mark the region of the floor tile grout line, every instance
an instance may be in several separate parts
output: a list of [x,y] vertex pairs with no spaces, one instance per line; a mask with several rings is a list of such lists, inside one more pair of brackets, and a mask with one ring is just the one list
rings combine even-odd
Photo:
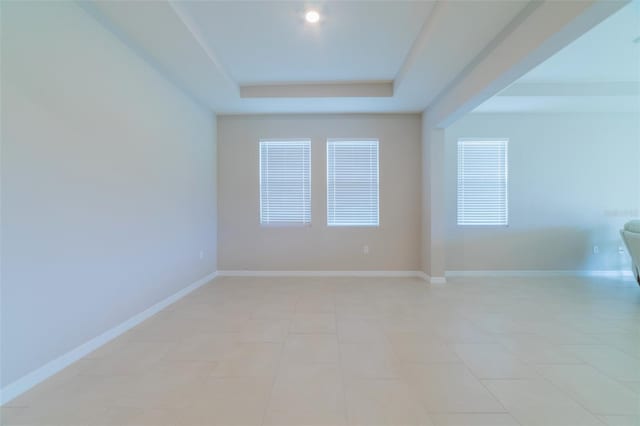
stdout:
[[[600,421],[597,414],[593,412],[573,396],[572,392],[567,391],[557,385],[547,378],[542,375],[538,377],[533,379],[501,379],[506,381],[511,380],[520,380],[524,381],[537,380],[541,380],[555,389],[570,400],[575,403],[583,409],[597,420]],[[492,381],[497,379],[485,379],[485,381]],[[571,365],[577,365],[576,363]]]
[[334,319],[336,322],[336,343],[338,351],[339,361],[339,368],[341,381],[342,395],[345,425],[350,425],[350,414],[347,395],[347,387],[344,370],[344,366],[342,348],[339,339],[338,330],[337,317],[335,313],[336,304],[335,295],[334,296]]
[[[595,417],[598,417],[602,415],[601,413],[597,413],[579,400],[572,391],[566,390],[560,386],[555,384],[549,379],[540,374],[540,377],[561,392],[567,396],[572,400],[579,405],[584,409]],[[611,380],[615,381],[615,379],[609,376],[592,365],[588,363],[581,364],[570,364],[575,365],[588,366],[592,368],[602,374],[607,378]],[[613,414],[618,415],[625,416],[625,414]],[[640,401],[640,395],[638,395],[639,403]],[[610,414],[603,414],[608,415]]]
[[482,381],[480,378],[478,378],[471,368],[462,360],[465,368],[471,375],[471,376],[475,378],[486,391],[497,401],[504,410],[504,413],[508,413],[518,424],[521,424],[510,412],[505,406],[501,400],[489,389],[487,387]]
[[272,380],[271,387],[268,398],[266,400],[265,406],[263,410],[262,417],[260,423],[261,426],[264,426],[266,419],[267,414],[272,402],[274,392],[278,377],[284,361],[286,342],[288,338],[291,326],[290,319],[287,322],[287,329],[283,339],[281,343],[280,358],[274,375]]

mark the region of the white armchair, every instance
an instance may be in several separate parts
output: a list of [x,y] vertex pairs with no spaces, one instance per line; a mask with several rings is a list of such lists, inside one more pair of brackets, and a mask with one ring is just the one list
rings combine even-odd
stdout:
[[640,220],[635,220],[627,223],[621,233],[623,240],[624,240],[632,259],[632,268],[639,285],[640,285]]

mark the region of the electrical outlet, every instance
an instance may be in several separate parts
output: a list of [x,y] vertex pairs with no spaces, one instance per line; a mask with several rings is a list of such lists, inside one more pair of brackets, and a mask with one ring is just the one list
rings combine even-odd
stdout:
[[202,249],[199,254],[199,256],[200,260],[204,259],[204,252]]
[[625,254],[625,250],[623,246],[619,246],[618,249],[618,253],[622,255]]
[[363,254],[368,255],[369,253],[369,247],[368,245],[364,245],[363,248]]
[[599,246],[595,245],[593,247],[593,253],[595,254],[599,254]]

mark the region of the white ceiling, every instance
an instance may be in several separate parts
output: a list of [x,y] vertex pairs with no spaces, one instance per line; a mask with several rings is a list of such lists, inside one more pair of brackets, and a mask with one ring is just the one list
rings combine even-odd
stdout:
[[[520,13],[527,10],[527,1],[350,1],[305,2],[301,1],[160,1],[136,2],[94,1],[84,7],[169,78],[200,102],[219,113],[316,112],[391,112],[422,111],[465,70]],[[312,26],[303,20],[305,6],[320,9],[323,18],[319,25]],[[244,98],[240,96],[243,85],[260,85],[257,90],[242,90],[243,93],[271,93],[268,98]],[[377,81],[387,85],[363,92],[364,83]],[[306,97],[300,97],[306,86],[300,83],[313,83],[313,91]],[[327,83],[328,98],[317,94],[324,88],[316,83]],[[394,88],[392,96],[381,95],[390,84]],[[351,82],[354,90],[346,90]]]
[[476,112],[640,112],[640,0],[635,0],[630,3],[522,77],[513,85],[476,108]]
[[240,84],[251,84],[269,82],[359,81],[393,80],[433,6],[432,2],[332,2],[319,6],[323,20],[317,25],[304,24],[305,3],[246,2],[231,2],[186,2],[183,7],[194,19],[211,47],[233,79]]
[[640,42],[634,42],[640,35],[640,0],[632,2],[602,22],[593,29],[585,34],[521,78],[525,82],[536,82],[547,81],[551,82],[582,81],[586,82],[603,81],[640,81]]

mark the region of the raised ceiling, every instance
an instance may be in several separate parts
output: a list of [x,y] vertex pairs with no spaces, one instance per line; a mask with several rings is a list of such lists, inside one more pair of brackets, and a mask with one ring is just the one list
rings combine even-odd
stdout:
[[[161,0],[152,2],[133,2],[94,1],[85,5],[86,9],[179,86],[203,104],[220,113],[311,112],[391,112],[422,111],[519,16],[533,9],[528,1],[359,1],[303,2],[261,1],[187,1],[173,2]],[[303,18],[306,6],[320,9],[323,18],[318,25],[307,24]]]
[[239,84],[332,81],[380,81],[393,80],[433,7],[432,2],[331,2],[318,6],[322,19],[318,24],[309,24],[304,21],[305,4],[292,2],[237,2],[186,2],[181,4],[201,29],[206,41],[230,75]]

